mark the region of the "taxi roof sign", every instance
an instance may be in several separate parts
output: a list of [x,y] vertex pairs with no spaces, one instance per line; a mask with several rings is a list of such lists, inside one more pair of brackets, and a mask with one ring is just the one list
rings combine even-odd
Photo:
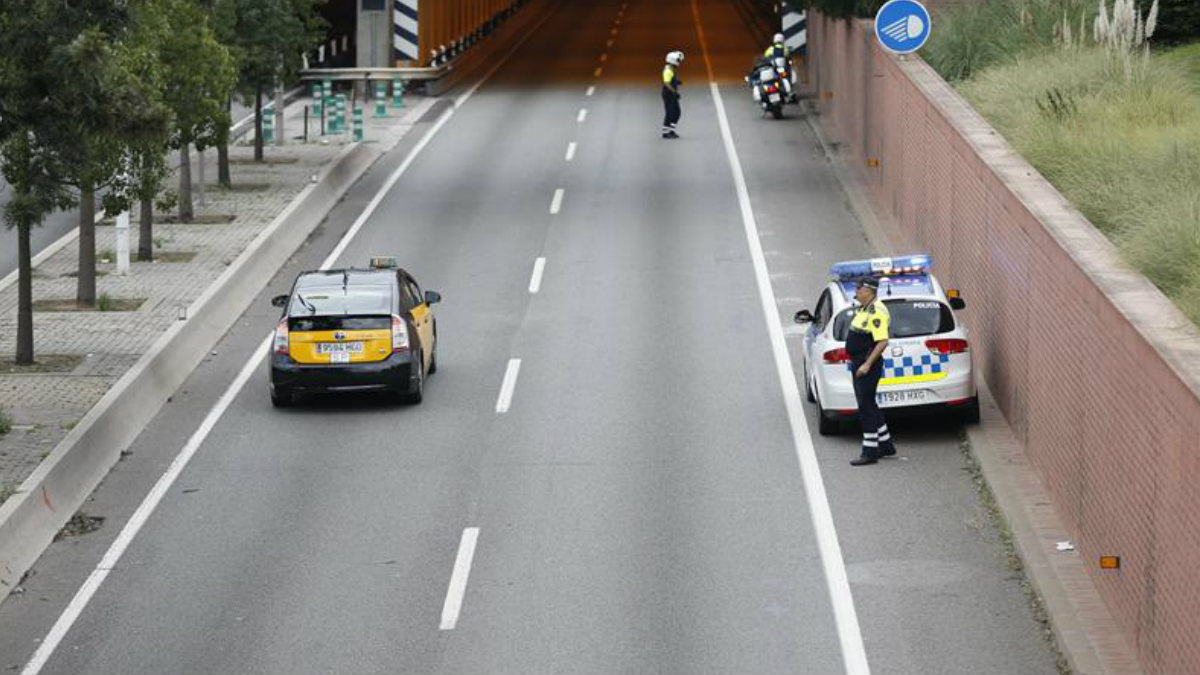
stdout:
[[395,269],[399,267],[397,258],[394,256],[373,256],[370,260],[370,267],[373,269]]
[[933,263],[932,257],[926,254],[914,254],[905,256],[877,258],[865,260],[851,261],[835,263],[831,268],[832,275],[839,280],[848,280],[868,276],[920,275],[929,273]]

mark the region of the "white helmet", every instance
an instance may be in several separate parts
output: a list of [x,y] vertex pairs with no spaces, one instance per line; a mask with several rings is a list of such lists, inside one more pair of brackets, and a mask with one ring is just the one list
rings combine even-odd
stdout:
[[676,66],[681,65],[684,59],[684,53],[681,51],[671,51],[666,56],[666,62],[671,65]]
[[785,38],[784,34],[780,33],[776,33],[773,37],[773,43],[778,44],[785,42]]

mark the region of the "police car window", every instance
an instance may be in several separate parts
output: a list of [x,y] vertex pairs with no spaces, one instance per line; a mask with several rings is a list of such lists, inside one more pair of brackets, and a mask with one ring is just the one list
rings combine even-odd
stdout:
[[[909,300],[891,300],[885,302],[891,318],[889,334],[890,338],[901,338],[922,336],[949,332],[955,329],[953,314],[948,306],[938,301]],[[834,324],[834,339],[844,341],[848,334],[854,308],[849,308],[838,314]]]
[[824,329],[832,315],[832,309],[829,291],[826,289],[821,295],[818,301],[815,314],[815,322],[818,330]]

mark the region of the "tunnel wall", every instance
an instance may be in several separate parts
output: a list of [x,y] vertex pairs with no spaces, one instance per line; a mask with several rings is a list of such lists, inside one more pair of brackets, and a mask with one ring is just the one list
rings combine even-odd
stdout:
[[527,0],[391,0],[391,8],[393,31],[393,56],[398,66],[430,66],[432,50],[484,39],[501,23],[527,5]]
[[[1046,485],[1102,598],[1149,673],[1200,673],[1200,564],[1200,333],[1155,287],[1121,261],[1114,247],[922,60],[892,57],[876,45],[869,22],[837,21],[809,14],[810,72],[821,125],[864,186],[891,240],[932,254],[942,282],[963,288],[975,361],[1008,421]],[[1121,571],[1098,570],[1099,555],[1121,555]]]

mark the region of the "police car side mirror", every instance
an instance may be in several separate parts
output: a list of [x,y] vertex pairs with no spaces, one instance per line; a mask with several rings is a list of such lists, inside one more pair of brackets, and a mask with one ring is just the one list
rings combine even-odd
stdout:
[[966,305],[964,300],[960,297],[954,297],[949,299],[949,303],[951,308],[955,310],[960,310],[965,309]]
[[288,303],[289,297],[288,295],[279,295],[272,298],[271,302],[272,306],[281,308],[286,307]]
[[442,298],[441,298],[440,294],[434,291],[425,291],[425,300],[427,304],[431,305],[440,302]]
[[794,316],[794,322],[798,324],[809,323],[813,322],[814,318],[810,311],[805,309],[797,312]]

